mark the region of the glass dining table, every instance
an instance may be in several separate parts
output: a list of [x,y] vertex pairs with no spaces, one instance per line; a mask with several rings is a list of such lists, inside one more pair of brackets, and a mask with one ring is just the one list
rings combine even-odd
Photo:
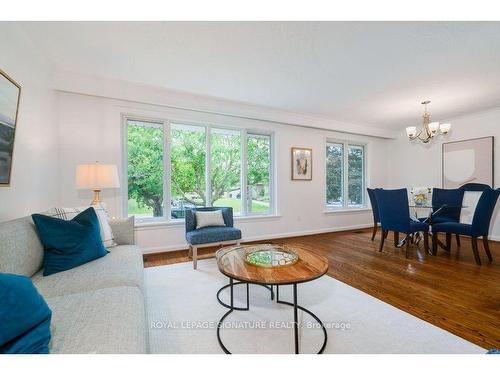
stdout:
[[[467,208],[467,206],[459,205],[453,205],[445,204],[441,205],[423,204],[409,204],[409,208],[413,210],[412,219],[417,220],[432,225],[432,218],[440,213],[447,208],[452,209],[456,209]],[[411,240],[413,236],[413,243],[418,244],[423,237],[422,232],[416,232],[415,237],[412,233],[407,235],[395,246],[399,248],[404,246],[408,240]],[[418,218],[418,210],[422,209],[428,209],[428,216],[424,218]],[[431,230],[430,228],[429,234],[431,234]],[[429,248],[429,254],[431,251]]]

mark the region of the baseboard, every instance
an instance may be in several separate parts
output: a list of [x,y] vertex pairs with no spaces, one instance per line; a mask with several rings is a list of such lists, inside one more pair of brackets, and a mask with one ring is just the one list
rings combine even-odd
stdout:
[[[374,224],[364,224],[362,225],[358,225],[341,227],[333,228],[325,228],[316,230],[300,231],[269,235],[245,237],[242,239],[242,243],[247,242],[269,240],[284,238],[304,236],[344,231],[361,229],[372,228]],[[183,244],[179,244],[167,246],[155,247],[148,247],[142,248],[143,254],[150,254],[174,251],[183,250],[187,250],[189,246],[185,243]]]

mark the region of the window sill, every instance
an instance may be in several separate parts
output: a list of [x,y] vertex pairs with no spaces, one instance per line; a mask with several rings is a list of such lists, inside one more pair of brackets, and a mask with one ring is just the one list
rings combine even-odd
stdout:
[[262,221],[277,220],[281,218],[281,215],[277,214],[268,214],[266,215],[257,215],[239,216],[235,216],[234,219],[235,222],[239,222],[258,221]]
[[[137,221],[135,225],[135,230],[140,231],[144,230],[148,230],[165,227],[165,228],[176,227],[184,227],[186,222],[182,219],[176,220],[166,220],[158,219],[160,220],[141,221]],[[234,218],[234,222],[257,222],[262,221],[277,220],[281,218],[281,215],[275,214],[270,214],[268,215],[262,215],[236,216]]]
[[363,213],[370,212],[373,210],[369,207],[358,207],[354,208],[351,208],[327,209],[322,212],[327,215],[332,214],[344,214],[359,213]]

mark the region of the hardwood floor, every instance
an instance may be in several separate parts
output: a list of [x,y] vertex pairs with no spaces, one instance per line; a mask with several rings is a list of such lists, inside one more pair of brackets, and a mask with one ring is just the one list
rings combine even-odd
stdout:
[[[483,262],[483,266],[476,266],[470,240],[462,236],[460,249],[453,240],[451,254],[439,249],[437,256],[427,255],[423,249],[423,244],[411,247],[410,259],[405,259],[404,249],[394,248],[392,241],[387,240],[383,252],[379,253],[380,230],[372,243],[371,239],[371,229],[356,231],[331,233],[267,241],[273,243],[297,244],[308,247],[312,251],[327,257],[329,261],[329,275],[428,322],[487,349],[500,348],[500,242],[491,242],[490,246],[494,261],[490,264],[481,245],[479,251]],[[186,250],[144,256],[146,267],[189,261]],[[213,256],[214,248],[203,249],[200,258]]]

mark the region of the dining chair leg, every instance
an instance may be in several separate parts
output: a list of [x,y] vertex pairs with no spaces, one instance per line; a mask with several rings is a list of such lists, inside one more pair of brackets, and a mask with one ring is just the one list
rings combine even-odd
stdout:
[[398,246],[399,242],[399,232],[395,231],[394,234],[394,246]]
[[405,255],[407,260],[409,258],[410,246],[410,241],[407,241],[406,244],[406,253]]
[[437,255],[438,243],[438,233],[436,232],[432,232],[432,255]]
[[425,232],[424,233],[424,248],[427,254],[429,251],[429,232],[427,231]]
[[384,244],[384,242],[387,236],[388,231],[382,230],[381,237],[380,245],[379,250],[379,252],[382,252]]
[[375,220],[374,224],[373,229],[371,240],[372,241],[373,241],[377,232],[378,228],[378,224]]
[[456,239],[457,247],[460,247],[461,245],[460,239],[460,235],[458,234],[456,234]]
[[493,260],[490,250],[489,245],[489,241],[487,236],[483,236],[483,245],[488,258],[491,263]]
[[451,240],[452,234],[450,233],[446,233],[446,243],[445,250],[448,252],[452,251],[451,250]]
[[478,250],[477,239],[477,237],[472,237],[472,247],[474,255],[475,260],[477,264],[477,265],[481,265],[481,262]]

